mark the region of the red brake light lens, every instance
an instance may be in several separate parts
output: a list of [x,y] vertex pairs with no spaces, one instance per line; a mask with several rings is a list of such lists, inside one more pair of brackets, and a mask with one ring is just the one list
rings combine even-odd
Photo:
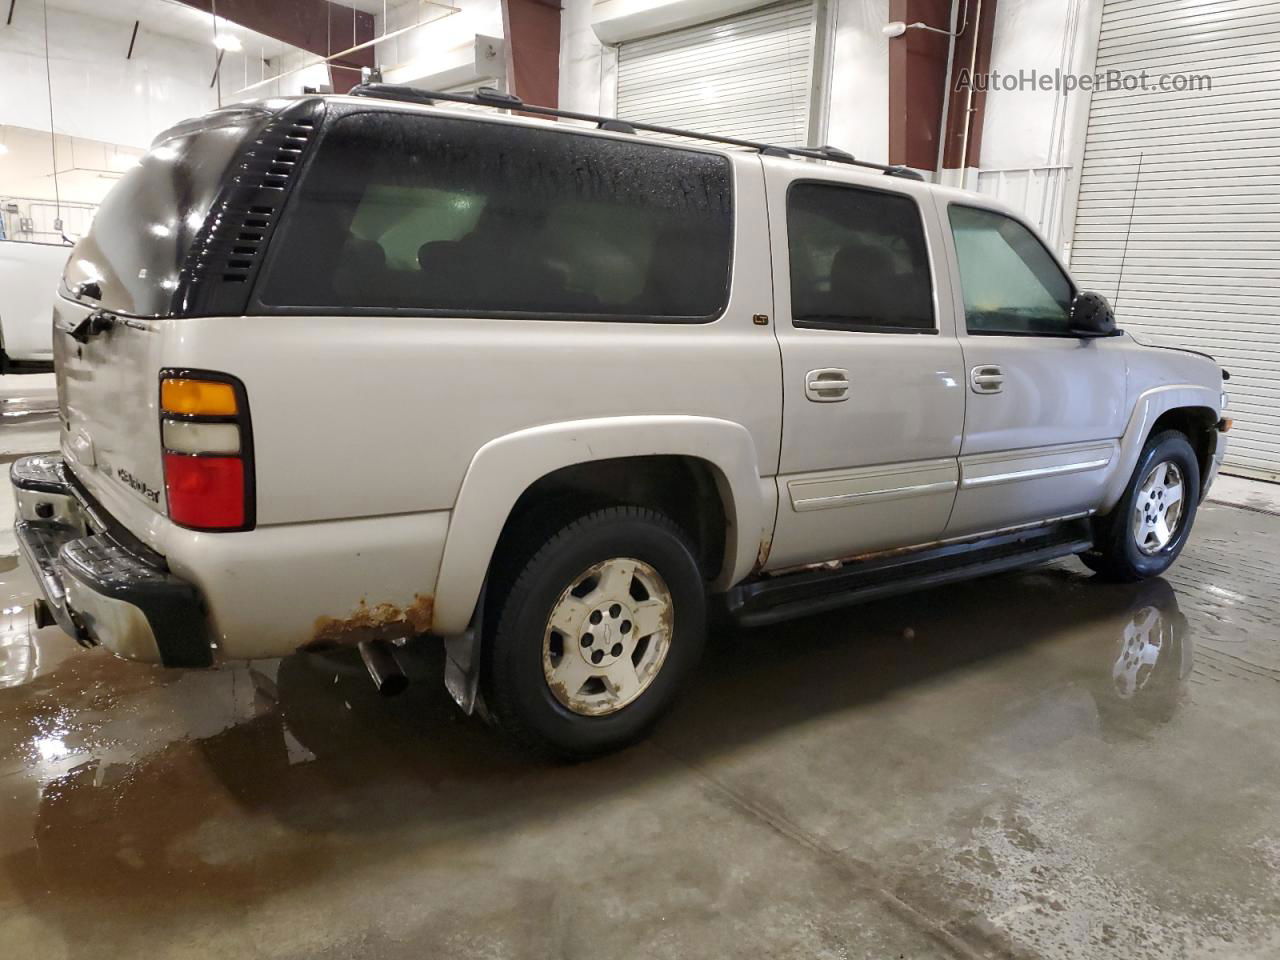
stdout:
[[244,462],[238,457],[199,456],[167,453],[163,456],[170,519],[184,526],[205,529],[233,529],[245,526],[245,508]]

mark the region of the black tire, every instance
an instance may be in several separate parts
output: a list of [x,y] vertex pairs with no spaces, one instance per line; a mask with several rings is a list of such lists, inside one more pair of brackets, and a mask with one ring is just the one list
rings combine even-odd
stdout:
[[[482,646],[482,690],[487,709],[500,730],[524,748],[550,757],[577,759],[615,750],[641,737],[670,706],[698,662],[705,642],[706,592],[696,553],[684,532],[668,518],[649,509],[631,506],[616,506],[593,511],[555,530],[538,546],[508,559],[506,596],[495,598],[496,627]],[[561,594],[592,566],[621,556],[643,561],[659,573],[670,595],[673,617],[668,649],[647,687],[630,703],[605,716],[589,716],[571,711],[554,695],[543,669],[543,645],[549,618]]]
[[[1111,512],[1094,520],[1095,548],[1080,557],[1084,564],[1104,579],[1116,582],[1134,582],[1158,576],[1165,572],[1177,558],[1188,539],[1195,519],[1200,495],[1200,471],[1197,457],[1186,435],[1174,429],[1150,437],[1139,458],[1132,477],[1121,498]],[[1140,549],[1133,533],[1133,516],[1141,487],[1157,466],[1167,462],[1177,465],[1183,479],[1183,509],[1172,538],[1160,551],[1148,554]]]

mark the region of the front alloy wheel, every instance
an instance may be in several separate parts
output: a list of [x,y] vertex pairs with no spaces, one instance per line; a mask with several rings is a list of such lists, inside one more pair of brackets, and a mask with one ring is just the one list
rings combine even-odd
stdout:
[[1196,515],[1200,494],[1199,460],[1186,435],[1177,430],[1167,430],[1149,438],[1140,455],[1130,480],[1118,503],[1108,514],[1093,519],[1094,549],[1082,555],[1080,560],[1105,579],[1122,582],[1133,582],[1160,575],[1172,565],[1187,541]]
[[1171,543],[1179,531],[1179,526],[1183,513],[1185,490],[1182,472],[1173,461],[1162,461],[1152,470],[1139,490],[1133,506],[1133,532],[1136,545],[1143,554],[1149,556],[1157,554]]

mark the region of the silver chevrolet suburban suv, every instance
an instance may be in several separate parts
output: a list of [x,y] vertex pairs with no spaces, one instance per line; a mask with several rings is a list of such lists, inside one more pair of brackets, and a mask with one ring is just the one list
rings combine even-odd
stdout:
[[44,587],[38,616],[123,657],[181,667],[356,646],[384,690],[397,686],[397,644],[424,635],[444,644],[450,693],[529,747],[571,757],[606,751],[639,736],[670,703],[698,660],[710,611],[752,626],[912,589],[1076,554],[1103,578],[1133,580],[1163,573],[1186,543],[1199,505],[1225,453],[1223,371],[1204,355],[1142,345],[1116,328],[1105,299],[1081,291],[1033,228],[989,199],[925,184],[908,170],[859,162],[838,150],[777,148],[532,107],[486,90],[469,98],[374,85],[345,96],[315,96],[235,105],[168,130],[108,197],[65,271],[54,317],[62,453],[14,464],[20,540]]

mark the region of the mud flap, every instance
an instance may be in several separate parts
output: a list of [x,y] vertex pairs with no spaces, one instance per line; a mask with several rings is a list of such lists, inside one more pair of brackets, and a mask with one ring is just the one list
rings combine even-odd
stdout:
[[485,711],[479,695],[480,662],[480,652],[487,585],[482,589],[471,624],[464,633],[444,639],[446,658],[444,673],[444,681],[447,690],[465,714],[471,715],[478,710],[485,717]]

